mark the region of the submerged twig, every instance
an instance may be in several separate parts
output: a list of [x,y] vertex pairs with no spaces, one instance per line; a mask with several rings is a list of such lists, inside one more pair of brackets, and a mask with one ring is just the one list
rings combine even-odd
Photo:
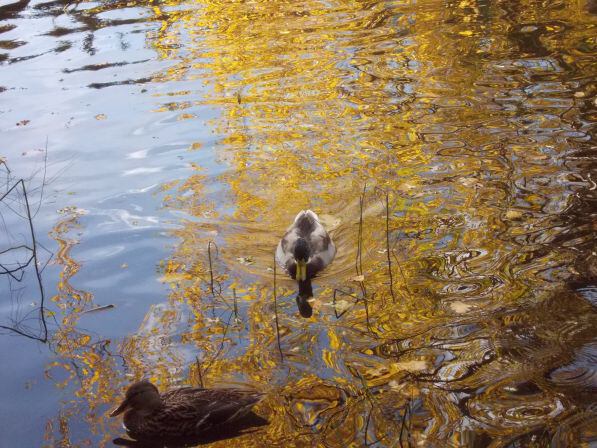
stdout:
[[[369,313],[368,304],[366,296],[363,296],[363,300],[366,316],[366,321],[367,327],[371,333],[375,334],[372,329],[370,323]],[[375,293],[373,293],[372,297],[372,301],[374,299],[375,295]]]
[[201,363],[200,362],[198,356],[196,356],[196,365],[198,374],[199,384],[201,388],[204,388],[204,383],[202,373]]
[[381,437],[379,437],[375,440],[368,444],[368,434],[371,415],[373,412],[375,407],[379,408],[379,404],[374,396],[371,391],[366,381],[362,376],[358,370],[355,370],[356,375],[359,379],[361,383],[364,394],[365,399],[369,402],[369,409],[365,427],[365,446],[371,446],[382,441],[383,440],[389,438],[387,433]]
[[[409,401],[405,408],[404,413],[402,417],[401,425],[398,442],[401,448],[404,448],[402,443],[403,433],[406,426],[407,419],[410,415],[410,401]],[[411,436],[407,435],[407,441],[409,441],[410,437]],[[409,432],[408,428],[407,427],[407,432]],[[408,444],[410,447],[410,442]]]
[[213,297],[215,297],[214,288],[214,283],[213,268],[212,264],[211,247],[212,243],[215,246],[216,250],[216,254],[220,254],[217,246],[213,241],[209,241],[208,244],[208,256],[209,264],[210,284],[210,288],[212,296]]
[[115,307],[115,305],[111,304],[107,304],[109,305],[100,306],[90,309],[81,312],[81,314],[83,314],[92,313],[106,310],[111,309]]
[[[208,248],[207,248],[209,268],[210,282],[210,291],[213,299],[217,298],[221,299],[223,303],[228,309],[233,310],[235,317],[238,315],[236,309],[231,306],[226,298],[222,295],[222,286],[220,282],[214,278],[213,259],[211,250],[212,244],[215,248],[216,252],[216,256],[219,256],[219,249],[216,243],[210,240],[208,243]],[[216,316],[215,307],[215,302],[212,302],[212,316]],[[216,285],[218,290],[216,291],[214,285]],[[236,302],[235,305],[236,308]]]
[[386,215],[386,251],[387,259],[388,271],[390,282],[390,293],[392,298],[392,302],[395,303],[394,283],[393,278],[391,259],[390,252],[389,229],[389,223],[390,219],[389,214],[389,193],[386,189],[385,195]]
[[48,330],[45,318],[45,295],[39,267],[40,265],[36,249],[37,243],[33,226],[33,220],[25,183],[23,179],[20,179],[0,197],[0,202],[4,200],[12,191],[17,191],[17,187],[20,185],[22,191],[26,213],[26,217],[32,241],[31,247],[29,249],[32,253],[32,257],[23,268],[27,266],[32,260],[34,267],[38,286],[40,293],[40,319],[42,323],[42,331],[43,337],[32,335],[20,330],[15,327],[11,327],[0,325],[0,328],[6,329],[35,340],[45,343],[48,341]]
[[47,169],[48,147],[48,137],[46,137],[45,147],[44,152],[44,164],[42,182],[40,188],[40,193],[38,205],[33,217],[36,217],[41,207],[43,201],[44,189],[46,183]]
[[[4,271],[0,273],[0,275],[7,274],[18,282],[20,282],[24,275],[24,269],[30,265],[33,260],[33,255],[31,255],[24,265],[17,262],[16,261],[17,267],[10,269],[6,266],[0,263],[0,268]],[[12,247],[3,251],[0,251],[0,255],[7,253],[13,250],[26,249],[33,254],[33,249],[26,245],[20,245],[18,246]],[[20,278],[13,274],[20,272]]]
[[278,349],[280,354],[281,359],[283,362],[284,356],[281,347],[278,316],[277,307],[277,294],[276,289],[277,291],[276,280],[276,265],[275,252],[274,254],[274,259],[273,268],[274,272],[273,289],[274,309],[275,319],[275,323]]
[[362,264],[362,249],[363,227],[363,215],[364,201],[366,190],[366,183],[365,185],[359,199],[359,207],[360,211],[358,232],[357,251],[355,262],[355,268],[357,275],[363,275]]
[[371,405],[367,414],[366,423],[364,431],[364,438],[365,446],[369,446],[368,439],[369,426],[371,417],[372,409],[373,409],[372,405]]
[[334,312],[336,319],[338,319],[344,315],[348,310],[348,308],[347,308],[339,314],[338,315],[336,301],[337,293],[339,292],[343,294],[351,297],[355,299],[354,304],[358,303],[359,299],[359,297],[355,295],[342,290],[338,288],[335,288],[333,292],[333,302]]
[[402,267],[394,251],[392,251],[392,255],[394,258],[399,269],[404,285],[405,288],[409,295],[411,295],[411,292],[409,288],[407,283],[406,278],[402,269]]
[[[363,212],[367,185],[365,184],[362,192],[359,199],[359,207],[360,211],[359,216],[359,225],[358,234],[357,249],[357,253],[355,261],[355,267],[357,275],[364,279],[362,264],[363,238]],[[365,285],[363,280],[358,282],[361,290],[361,294],[364,299],[366,298],[367,292]]]
[[204,371],[207,375],[207,373],[209,369],[215,361],[216,361],[223,349],[227,333],[230,326],[230,322],[233,314],[231,313],[226,323],[220,344],[219,348],[218,349],[214,355],[208,363]]

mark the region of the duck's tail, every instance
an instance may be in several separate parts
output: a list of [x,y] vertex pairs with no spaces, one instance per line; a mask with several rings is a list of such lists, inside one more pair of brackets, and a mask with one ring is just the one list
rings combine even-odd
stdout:
[[319,221],[318,215],[314,212],[311,210],[303,210],[298,213],[295,218],[295,223],[300,220],[306,218],[310,219],[314,219],[315,221]]

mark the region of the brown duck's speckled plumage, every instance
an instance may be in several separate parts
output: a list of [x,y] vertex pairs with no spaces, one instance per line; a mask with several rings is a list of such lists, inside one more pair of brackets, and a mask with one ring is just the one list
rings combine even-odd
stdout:
[[[190,437],[206,433],[220,426],[237,420],[249,413],[254,405],[262,399],[263,394],[255,391],[231,388],[211,389],[184,387],[168,391],[160,395],[161,405],[155,404],[148,409],[144,407],[143,400],[127,410],[123,420],[127,431],[136,438],[165,438]],[[130,387],[129,392],[135,385],[145,384],[149,387],[154,386],[147,382],[140,382]]]

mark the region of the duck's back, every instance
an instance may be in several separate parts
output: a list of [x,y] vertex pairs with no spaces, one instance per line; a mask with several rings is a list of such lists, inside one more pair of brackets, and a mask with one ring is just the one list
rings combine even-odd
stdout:
[[303,238],[308,239],[312,233],[316,231],[320,227],[322,227],[319,221],[318,217],[313,211],[309,210],[305,210],[298,213],[292,226],[290,227],[296,229],[298,236]]
[[247,414],[256,403],[262,398],[262,394],[254,391],[235,389],[202,389],[189,387],[174,390],[164,393],[162,397],[164,404],[163,408],[147,416],[131,415],[125,415],[124,422],[127,430],[139,438],[161,437],[165,438],[188,437],[197,435],[216,427],[233,421]]

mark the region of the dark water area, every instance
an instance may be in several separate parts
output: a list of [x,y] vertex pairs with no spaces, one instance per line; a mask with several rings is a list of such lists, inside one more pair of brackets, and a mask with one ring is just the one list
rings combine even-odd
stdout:
[[[267,395],[254,411],[270,423],[213,446],[540,447],[589,447],[597,444],[597,284],[595,123],[597,116],[597,8],[594,0],[520,1],[151,1],[57,2],[0,0],[0,355],[0,447],[102,447],[125,435],[119,419],[108,416],[132,381],[148,377],[162,390],[181,385],[251,385]],[[314,299],[297,307],[295,286],[273,262],[275,246],[298,211],[315,210],[339,249],[333,263],[313,284]]]

